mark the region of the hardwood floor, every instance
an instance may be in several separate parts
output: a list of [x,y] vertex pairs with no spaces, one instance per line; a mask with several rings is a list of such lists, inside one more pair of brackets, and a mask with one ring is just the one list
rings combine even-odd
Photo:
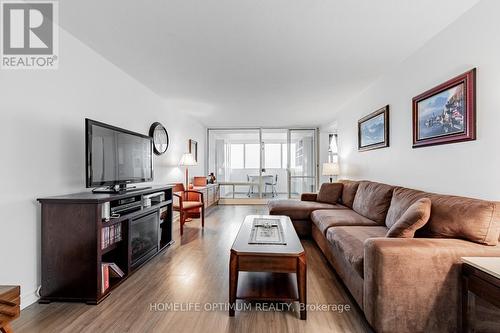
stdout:
[[[219,206],[207,214],[204,231],[198,219],[185,224],[183,240],[179,238],[178,221],[176,225],[176,244],[149,262],[127,280],[99,305],[95,306],[73,303],[34,304],[23,310],[19,319],[12,324],[15,332],[188,332],[370,332],[369,326],[360,311],[346,292],[317,247],[311,240],[302,241],[307,257],[307,294],[308,304],[349,304],[351,309],[342,313],[313,311],[309,310],[306,321],[299,320],[297,313],[293,311],[267,311],[257,310],[254,303],[250,311],[237,311],[235,317],[230,317],[224,306],[228,300],[228,279],[229,251],[244,217],[249,214],[267,214],[266,206]],[[164,307],[179,302],[184,308],[174,312]],[[203,311],[204,307],[219,308],[219,311]],[[201,311],[197,312],[195,306],[201,307]],[[191,311],[187,308],[189,304],[193,307]]]

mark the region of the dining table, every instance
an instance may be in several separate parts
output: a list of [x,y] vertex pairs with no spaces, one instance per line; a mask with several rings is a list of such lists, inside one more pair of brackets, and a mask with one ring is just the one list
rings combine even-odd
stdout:
[[249,184],[249,189],[247,195],[249,198],[253,193],[254,195],[254,186],[257,186],[257,189],[260,184],[264,185],[267,182],[272,183],[275,177],[276,176],[272,174],[268,174],[266,175],[247,175],[248,180]]

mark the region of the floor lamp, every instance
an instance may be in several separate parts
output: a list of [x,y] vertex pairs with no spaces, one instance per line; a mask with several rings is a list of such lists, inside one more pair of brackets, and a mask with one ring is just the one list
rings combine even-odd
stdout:
[[329,163],[323,163],[322,174],[324,176],[329,176],[330,183],[332,183],[332,180],[333,176],[338,176],[339,174],[339,164],[337,163],[327,162]]
[[185,167],[185,190],[189,190],[189,179],[188,168],[191,166],[196,166],[197,162],[196,161],[191,153],[186,153],[184,154],[183,154],[179,163],[179,166],[184,167]]

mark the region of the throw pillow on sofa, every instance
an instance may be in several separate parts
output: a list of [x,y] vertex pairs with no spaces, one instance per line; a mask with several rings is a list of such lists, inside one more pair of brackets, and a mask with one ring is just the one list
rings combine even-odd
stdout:
[[388,231],[386,237],[409,238],[413,238],[416,231],[424,226],[428,221],[430,217],[431,207],[431,200],[427,198],[422,198],[412,204]]
[[343,184],[342,194],[340,200],[341,203],[346,206],[350,208],[352,208],[356,193],[360,183],[359,181],[345,180],[339,180],[337,181]]
[[319,202],[332,204],[336,204],[342,194],[343,184],[341,183],[325,183],[323,184],[322,184],[316,200]]

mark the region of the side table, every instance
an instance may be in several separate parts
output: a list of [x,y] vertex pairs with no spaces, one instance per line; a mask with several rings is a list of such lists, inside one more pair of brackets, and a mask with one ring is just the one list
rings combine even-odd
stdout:
[[486,301],[500,309],[500,257],[462,257],[462,276],[462,332],[469,332],[474,331],[476,310],[475,301],[476,296]]

